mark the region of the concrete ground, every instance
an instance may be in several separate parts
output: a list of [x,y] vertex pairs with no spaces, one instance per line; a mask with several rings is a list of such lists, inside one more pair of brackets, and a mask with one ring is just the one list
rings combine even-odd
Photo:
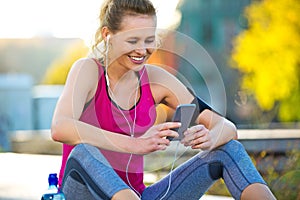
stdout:
[[[48,185],[47,181],[49,173],[58,173],[61,161],[61,157],[57,155],[28,154],[16,153],[0,153],[0,200],[36,200],[40,199],[43,192],[44,192]],[[201,198],[201,200],[231,200],[234,198],[215,196],[206,195]],[[146,178],[151,178],[152,175],[146,174]]]

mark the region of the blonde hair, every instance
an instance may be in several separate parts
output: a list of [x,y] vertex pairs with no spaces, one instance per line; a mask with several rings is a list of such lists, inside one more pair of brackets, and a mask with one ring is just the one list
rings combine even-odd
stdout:
[[[105,0],[101,8],[99,18],[100,25],[97,30],[95,34],[94,43],[92,47],[92,51],[93,51],[96,57],[103,57],[103,52],[106,48],[105,44],[100,42],[104,41],[103,40],[102,35],[102,28],[106,26],[112,33],[115,33],[121,29],[121,24],[124,16],[129,15],[138,15],[142,14],[143,15],[156,16],[156,11],[151,1],[149,0]],[[102,55],[98,55],[94,52],[100,52]]]

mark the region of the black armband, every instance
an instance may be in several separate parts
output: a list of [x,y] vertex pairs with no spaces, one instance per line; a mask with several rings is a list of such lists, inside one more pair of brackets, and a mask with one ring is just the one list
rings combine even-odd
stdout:
[[195,104],[196,106],[196,111],[195,109],[196,114],[199,114],[206,109],[211,110],[213,109],[210,107],[210,106],[197,96],[195,96],[192,102],[191,103],[191,104]]
[[193,102],[192,100],[191,104],[195,104],[196,106],[196,108],[193,115],[192,122],[195,122],[199,114],[205,110],[206,109],[213,111],[213,109],[205,102],[200,98],[194,94],[194,93],[189,87],[188,89],[190,92],[194,97]]
[[213,110],[209,105],[196,95],[195,94],[191,89],[187,87],[188,91],[194,96],[193,102],[192,100],[191,104],[195,104],[196,106],[196,108],[195,113],[199,114],[206,109],[211,110]]
[[192,122],[195,122],[200,113],[204,111],[205,109],[212,110],[212,108],[206,103],[201,99],[199,97],[195,96],[192,102],[191,103],[191,104],[195,104],[196,105],[196,109],[195,110],[192,118]]

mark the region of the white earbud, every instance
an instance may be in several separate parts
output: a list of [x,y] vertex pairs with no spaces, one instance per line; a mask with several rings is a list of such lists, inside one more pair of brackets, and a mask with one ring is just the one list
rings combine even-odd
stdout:
[[108,74],[108,58],[109,44],[110,35],[107,35],[106,40],[106,50],[105,55],[106,59],[105,57],[106,61],[105,63],[106,67],[105,74],[107,86],[109,89],[110,84]]
[[110,84],[107,71],[107,67],[106,69],[106,74],[105,74],[107,86],[109,89]]
[[107,43],[108,44],[110,37],[109,33],[106,38],[108,40],[106,41]]

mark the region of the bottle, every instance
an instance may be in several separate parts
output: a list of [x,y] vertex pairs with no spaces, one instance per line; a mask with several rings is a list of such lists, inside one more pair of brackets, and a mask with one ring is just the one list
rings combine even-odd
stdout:
[[49,174],[48,180],[49,186],[47,190],[42,196],[41,200],[65,200],[65,197],[62,191],[60,191],[57,187],[58,181],[57,174],[55,173],[51,173],[53,174]]

